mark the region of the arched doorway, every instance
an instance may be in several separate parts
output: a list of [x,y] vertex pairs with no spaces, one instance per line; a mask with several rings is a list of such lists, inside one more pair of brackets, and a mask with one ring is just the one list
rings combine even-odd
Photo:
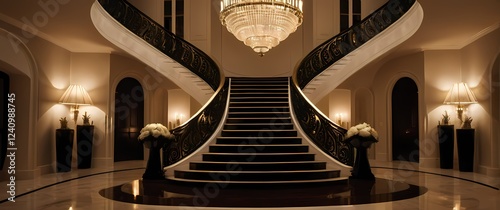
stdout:
[[114,136],[114,162],[132,160],[143,160],[144,156],[143,147],[137,138],[140,134],[140,130],[144,127],[144,92],[140,83],[135,79],[127,77],[120,81],[116,87],[115,96],[115,118],[114,125],[115,129]]
[[418,103],[418,87],[412,79],[407,77],[403,77],[396,82],[392,92],[392,159],[394,160],[414,162],[419,162],[419,136]]
[[1,71],[0,72],[0,111],[0,125],[0,170],[3,170],[3,167],[5,160],[7,152],[8,134],[7,130],[8,126],[8,120],[7,122],[8,116],[8,109],[7,104],[10,84],[9,86],[10,79],[9,76],[5,73]]
[[[492,124],[492,128],[500,128],[500,54],[494,63],[491,74],[491,92],[492,102],[491,106]],[[492,146],[496,145],[499,152],[500,148],[500,143],[498,143],[498,139],[500,139],[500,129],[492,129]],[[500,155],[495,152],[492,152],[493,158],[498,158],[494,161],[497,163],[497,167],[499,167],[500,161]]]

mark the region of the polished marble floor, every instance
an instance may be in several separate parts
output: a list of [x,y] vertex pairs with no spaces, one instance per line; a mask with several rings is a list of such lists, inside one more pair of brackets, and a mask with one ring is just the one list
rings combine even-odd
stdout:
[[[201,201],[198,206],[176,206],[135,204],[126,199],[121,201],[104,197],[102,192],[109,190],[115,188],[122,192],[129,192],[133,194],[134,184],[140,184],[140,178],[144,170],[144,162],[140,161],[125,162],[117,163],[111,168],[105,169],[75,169],[70,172],[44,175],[33,180],[17,181],[15,202],[8,201],[7,182],[1,182],[0,209],[34,209],[38,210],[49,209],[73,210],[84,209],[101,210],[158,209],[236,209],[231,207],[209,207]],[[302,210],[331,209],[428,209],[432,210],[447,209],[457,210],[462,209],[500,209],[500,177],[490,177],[468,172],[460,172],[456,170],[442,169],[420,168],[415,164],[403,162],[372,162],[373,172],[377,178],[376,183],[392,183],[395,191],[408,188],[405,186],[416,186],[423,190],[423,194],[406,199],[365,204],[354,205],[347,203],[325,204],[321,206],[315,205],[305,205],[298,207],[267,207],[259,209],[298,209]],[[303,191],[303,198],[310,196],[311,192],[307,193],[308,188],[291,190],[296,197],[291,199],[299,200]],[[245,199],[234,195],[220,198],[237,202],[244,203]],[[188,195],[176,193],[176,198],[186,200],[193,199],[192,195]],[[250,207],[237,207],[242,210],[254,209]],[[272,193],[267,192],[266,198],[272,197]],[[163,195],[164,198],[172,195]],[[319,194],[317,190],[314,194]],[[209,195],[217,195],[213,193]]]

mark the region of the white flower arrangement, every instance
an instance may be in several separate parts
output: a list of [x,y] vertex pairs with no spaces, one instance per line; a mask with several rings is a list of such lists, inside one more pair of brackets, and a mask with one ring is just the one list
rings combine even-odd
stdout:
[[345,139],[349,139],[350,138],[358,135],[358,136],[366,138],[373,137],[373,139],[378,140],[378,134],[376,130],[372,128],[369,124],[365,123],[360,123],[362,124],[359,124],[350,128],[347,132]]
[[160,123],[152,123],[145,126],[145,127],[141,129],[138,139],[142,141],[143,140],[149,136],[153,136],[153,137],[157,138],[161,136],[167,138],[170,136],[170,132],[169,131],[165,126]]

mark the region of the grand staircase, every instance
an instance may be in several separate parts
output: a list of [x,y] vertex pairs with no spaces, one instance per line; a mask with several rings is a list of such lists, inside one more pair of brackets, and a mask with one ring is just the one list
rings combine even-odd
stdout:
[[229,110],[223,129],[213,145],[210,145],[207,153],[202,154],[202,160],[190,162],[188,170],[175,170],[174,177],[169,177],[170,180],[182,182],[197,183],[266,184],[271,183],[275,184],[306,183],[346,182],[347,178],[340,178],[340,170],[327,169],[327,162],[317,161],[314,154],[309,152],[309,145],[302,144],[302,140],[292,122],[289,103],[288,78],[231,78]]

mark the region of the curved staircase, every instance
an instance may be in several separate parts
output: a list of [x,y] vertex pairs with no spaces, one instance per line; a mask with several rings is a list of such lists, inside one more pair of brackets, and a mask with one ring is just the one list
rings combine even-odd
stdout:
[[346,177],[340,178],[340,170],[329,169],[326,162],[316,160],[315,154],[311,153],[308,145],[302,144],[302,140],[292,122],[289,103],[289,83],[288,78],[231,78],[230,98],[228,114],[224,127],[214,144],[210,145],[207,153],[202,154],[202,160],[190,162],[188,170],[174,170],[174,177],[168,177],[169,180],[194,183],[255,184],[283,184],[287,183],[342,182],[347,181]]

